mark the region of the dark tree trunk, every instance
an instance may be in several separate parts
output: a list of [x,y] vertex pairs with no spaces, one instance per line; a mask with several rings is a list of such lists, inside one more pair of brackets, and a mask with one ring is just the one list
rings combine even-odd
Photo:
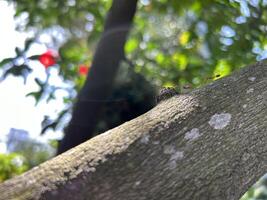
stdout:
[[91,68],[84,86],[78,96],[78,98],[73,111],[72,118],[65,132],[65,136],[61,142],[58,149],[58,154],[63,152],[87,140],[92,137],[103,105],[111,92],[114,80],[120,63],[124,58],[124,47],[136,10],[137,0],[114,0],[105,22],[104,30],[96,50]]

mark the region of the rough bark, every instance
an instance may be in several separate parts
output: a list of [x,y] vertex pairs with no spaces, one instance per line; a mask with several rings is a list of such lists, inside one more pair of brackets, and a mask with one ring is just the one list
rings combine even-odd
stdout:
[[113,0],[112,6],[106,19],[104,30],[97,47],[89,74],[85,83],[85,84],[79,94],[72,114],[72,118],[65,132],[65,136],[61,142],[58,149],[58,154],[59,154],[87,140],[92,137],[102,108],[112,90],[113,83],[120,63],[124,58],[124,47],[136,10],[137,0]]
[[262,61],[246,68],[228,77],[221,79],[188,94],[177,95],[161,102],[152,110],[137,118],[94,138],[19,176],[7,181],[0,185],[0,199],[37,199],[108,200],[175,200],[179,199],[188,200],[237,200],[257,180],[267,171],[267,62]]

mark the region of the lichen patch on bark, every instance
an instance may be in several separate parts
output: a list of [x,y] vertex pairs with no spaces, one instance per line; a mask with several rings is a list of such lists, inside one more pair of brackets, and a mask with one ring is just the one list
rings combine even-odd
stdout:
[[256,77],[250,77],[247,79],[253,82],[256,80]]
[[209,125],[215,129],[222,129],[226,127],[230,122],[231,120],[231,116],[232,118],[231,114],[227,113],[223,113],[219,114],[214,114],[211,118],[209,122]]
[[184,139],[191,141],[195,140],[199,137],[201,136],[200,132],[198,128],[193,128],[192,130],[185,133],[185,135]]

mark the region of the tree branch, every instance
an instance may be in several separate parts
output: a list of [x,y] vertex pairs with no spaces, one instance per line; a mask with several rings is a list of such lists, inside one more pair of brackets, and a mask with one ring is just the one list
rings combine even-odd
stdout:
[[141,200],[154,199],[175,200],[179,199],[188,200],[222,200],[229,199],[238,200],[247,189],[267,171],[267,64],[265,60],[244,69],[239,72],[210,84],[189,94],[178,95],[164,101],[148,112],[137,118],[94,138],[19,176],[7,181],[0,185],[0,199],[63,199],[80,200],[84,199],[97,200]]

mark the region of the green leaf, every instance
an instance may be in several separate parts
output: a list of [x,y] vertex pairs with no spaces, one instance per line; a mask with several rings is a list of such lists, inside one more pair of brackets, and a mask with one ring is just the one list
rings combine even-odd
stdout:
[[223,77],[230,74],[231,70],[232,72],[230,64],[225,60],[221,60],[219,61],[218,62],[215,68],[213,75],[216,76],[220,75],[220,77]]
[[35,104],[36,106],[41,99],[43,93],[43,89],[41,87],[41,90],[36,92],[31,92],[27,94],[26,93],[26,97],[32,96],[32,98],[33,96],[36,102],[36,104]]
[[12,62],[14,58],[5,58],[7,59],[3,59],[0,63],[0,67],[1,67],[7,64]]
[[46,83],[43,83],[40,79],[36,78],[34,79],[37,84],[42,88],[45,84]]
[[17,57],[21,56],[22,55],[22,51],[17,47],[16,46],[15,51],[17,55]]
[[125,46],[125,51],[127,54],[133,52],[138,46],[138,40],[134,39],[129,39],[131,40],[128,40]]
[[11,74],[15,76],[21,76],[25,79],[26,79],[28,75],[28,74],[33,70],[26,65],[24,64],[20,65],[14,65],[10,68],[4,72],[3,77],[5,78],[9,75]]
[[158,53],[156,57],[156,60],[158,64],[163,64],[165,59],[164,54],[160,53]]
[[27,39],[25,42],[25,44],[24,51],[28,51],[31,45],[34,41],[34,39]]
[[176,65],[179,70],[184,71],[186,68],[188,64],[188,60],[186,55],[177,53],[176,53],[172,55],[172,58]]
[[38,60],[40,56],[41,55],[34,55],[27,58],[33,60]]

